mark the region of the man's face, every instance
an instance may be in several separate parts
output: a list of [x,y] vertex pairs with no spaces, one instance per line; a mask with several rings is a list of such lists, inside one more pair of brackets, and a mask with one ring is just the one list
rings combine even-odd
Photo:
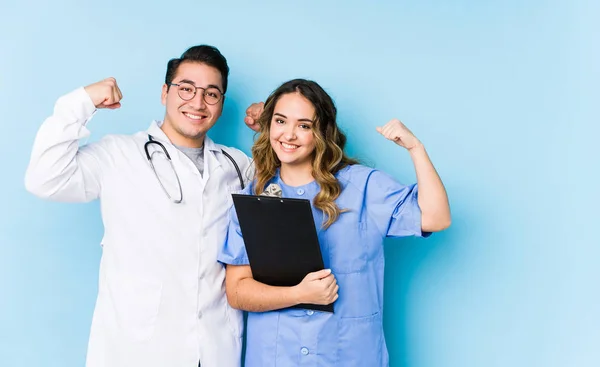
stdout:
[[[197,89],[194,97],[186,101],[179,96],[177,85],[169,88],[165,83],[162,90],[161,103],[166,106],[166,112],[162,129],[173,144],[188,147],[198,147],[202,146],[206,132],[213,126],[221,115],[223,106],[223,97],[214,105],[207,104],[203,97],[204,89]],[[173,84],[185,83],[204,88],[215,87],[223,92],[221,73],[215,68],[202,63],[194,62],[183,62],[179,66],[172,82]]]

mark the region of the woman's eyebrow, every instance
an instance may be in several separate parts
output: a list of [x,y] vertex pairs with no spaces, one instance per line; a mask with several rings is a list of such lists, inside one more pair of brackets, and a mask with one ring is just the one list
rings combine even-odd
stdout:
[[[300,118],[302,119],[298,119],[298,121],[305,122],[315,123],[313,121],[313,120],[306,118]],[[287,119],[287,116],[284,115],[280,113],[275,112],[274,115],[275,116],[279,116]]]

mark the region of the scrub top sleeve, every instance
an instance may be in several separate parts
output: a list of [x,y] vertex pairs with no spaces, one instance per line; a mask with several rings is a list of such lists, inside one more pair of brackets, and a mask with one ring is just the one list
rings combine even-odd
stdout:
[[232,205],[229,212],[229,221],[228,228],[224,243],[217,257],[217,260],[222,263],[232,265],[249,265],[249,262],[238,219],[234,206]]
[[421,226],[421,211],[418,204],[418,189],[417,184],[407,185],[401,184],[390,176],[380,171],[374,170],[370,175],[366,186],[365,203],[369,216],[375,220],[377,226],[386,237],[405,237],[409,236],[428,237],[431,233],[422,231]]

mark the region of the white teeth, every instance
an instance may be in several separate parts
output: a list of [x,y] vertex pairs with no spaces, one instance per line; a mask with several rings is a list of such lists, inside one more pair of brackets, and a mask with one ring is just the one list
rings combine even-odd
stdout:
[[282,146],[287,149],[295,149],[299,147],[296,145],[292,145],[281,142]]
[[199,120],[203,117],[202,116],[190,114],[191,113],[184,113],[186,116],[192,119]]

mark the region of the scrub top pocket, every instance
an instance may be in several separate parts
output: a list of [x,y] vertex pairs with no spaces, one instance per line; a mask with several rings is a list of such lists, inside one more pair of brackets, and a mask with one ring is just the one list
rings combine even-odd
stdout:
[[[327,231],[328,233],[324,236],[327,242],[327,246],[329,254],[330,266],[334,274],[345,274],[361,272],[365,269],[367,262],[366,225],[361,221],[358,225],[350,226],[339,225],[335,222]],[[339,220],[343,219],[341,214]]]

